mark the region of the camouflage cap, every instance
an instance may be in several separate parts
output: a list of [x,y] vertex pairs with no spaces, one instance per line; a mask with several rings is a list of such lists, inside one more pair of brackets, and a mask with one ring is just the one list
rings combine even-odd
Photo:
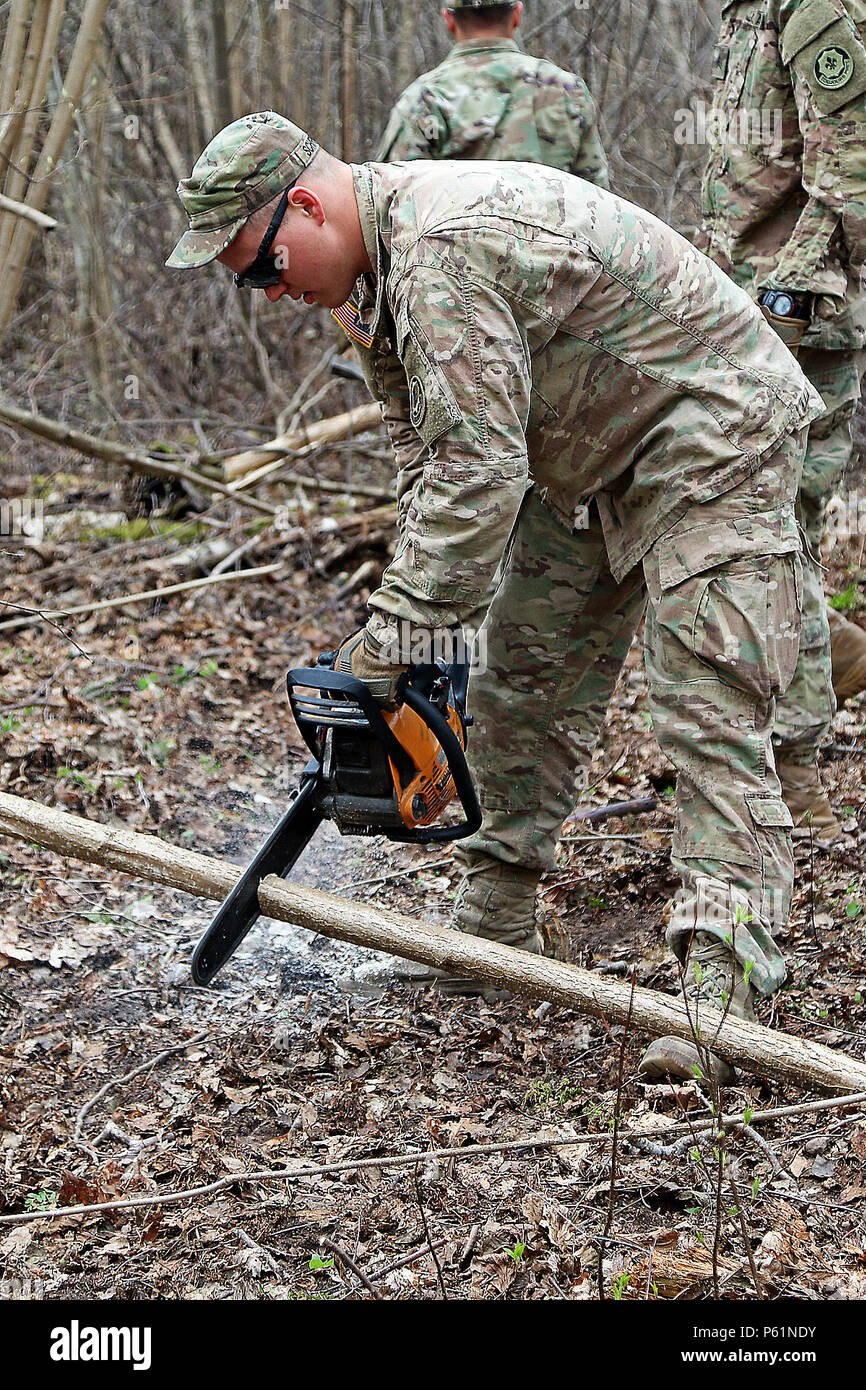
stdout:
[[248,218],[286,188],[311,162],[320,148],[310,136],[283,116],[271,111],[246,115],[222,129],[214,136],[198,159],[189,178],[181,180],[176,190],[189,219],[189,226],[165,264],[170,267],[185,268],[201,266],[215,259],[232,241]]
[[451,0],[445,7],[451,11],[455,11],[471,9],[487,9],[514,8],[515,0]]

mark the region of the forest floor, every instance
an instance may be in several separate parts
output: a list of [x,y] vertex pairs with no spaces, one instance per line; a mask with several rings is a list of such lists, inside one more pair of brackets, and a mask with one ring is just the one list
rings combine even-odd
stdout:
[[[507,1299],[853,1299],[866,1297],[866,1118],[861,1108],[802,1115],[727,1136],[723,1167],[707,1135],[661,1150],[652,1133],[670,1121],[705,1118],[708,1102],[696,1084],[648,1087],[636,1075],[644,1038],[544,1003],[459,1001],[396,982],[391,960],[281,924],[261,922],[210,989],[191,985],[188,961],[213,905],[3,837],[0,853],[0,1214],[195,1188],[237,1174],[232,1186],[176,1203],[0,1226],[0,1291],[7,1297],[114,1299],[456,1298]],[[60,622],[28,626],[0,633],[0,789],[244,864],[283,810],[304,759],[281,692],[286,667],[306,662],[365,619],[359,563],[378,573],[385,558],[381,527],[352,526],[310,495],[292,498],[288,531],[265,530],[239,563],[281,562],[281,572]],[[578,964],[671,992],[678,978],[662,934],[675,881],[669,867],[671,771],[652,738],[640,650],[634,647],[613,701],[583,805],[658,794],[659,810],[624,820],[572,825],[542,894],[545,925]],[[866,705],[857,701],[839,713],[823,761],[831,799],[849,834],[844,846],[827,851],[800,842],[793,916],[784,939],[789,983],[762,1012],[763,1022],[863,1057],[866,1050]],[[205,572],[253,533],[217,508],[178,534],[132,538],[112,512],[129,513],[129,488],[84,472],[46,485],[46,510],[73,518],[40,547],[5,552],[7,603],[52,608],[143,590]],[[340,837],[327,825],[308,849],[297,876],[319,887],[445,923],[458,878],[447,851]],[[809,1101],[805,1092],[743,1074],[721,1097],[727,1112]],[[431,1150],[582,1134],[599,1140],[583,1147],[434,1159]],[[833,554],[827,587],[841,593],[865,577],[856,546]],[[344,1163],[342,1171],[292,1181],[242,1179],[253,1170]],[[611,1133],[614,1120],[647,1140],[619,1144],[611,1192]],[[391,1170],[359,1161],[417,1152],[419,1163]]]

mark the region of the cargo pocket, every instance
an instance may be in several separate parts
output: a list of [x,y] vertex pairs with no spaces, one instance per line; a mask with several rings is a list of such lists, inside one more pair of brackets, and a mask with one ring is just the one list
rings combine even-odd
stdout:
[[802,601],[802,574],[799,556],[800,542],[792,511],[779,514],[703,523],[677,534],[663,537],[657,547],[658,578],[655,584],[648,571],[648,583],[659,626],[689,650],[712,675],[764,702],[782,693],[790,683],[796,666]]
[[[841,172],[842,214],[842,224],[844,241],[847,248],[862,248],[866,235],[866,170],[864,166],[863,151],[866,144],[866,122],[845,119],[838,139],[839,159]],[[857,288],[857,271],[849,267],[853,283],[852,288]],[[843,111],[839,115],[844,118],[847,114]],[[861,113],[862,107],[858,106],[857,114]]]
[[792,890],[790,833],[793,828],[793,819],[790,811],[780,796],[755,794],[746,795],[746,802],[754,824],[754,829],[761,856],[761,894],[759,910],[762,924],[774,934],[787,922],[790,910]]

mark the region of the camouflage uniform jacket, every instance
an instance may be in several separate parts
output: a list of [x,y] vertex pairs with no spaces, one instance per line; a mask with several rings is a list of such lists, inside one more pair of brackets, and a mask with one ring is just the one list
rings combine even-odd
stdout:
[[706,130],[710,151],[703,187],[703,233],[698,243],[753,295],[763,288],[811,291],[818,296],[805,346],[838,349],[856,348],[866,342],[866,296],[863,283],[866,246],[866,0],[726,0],[714,63],[714,100]]
[[594,103],[583,81],[549,62],[524,54],[513,40],[476,39],[456,44],[440,66],[412,82],[397,102],[381,142],[376,158],[391,162],[422,159],[479,159],[529,161],[563,169],[607,188],[609,184],[607,161],[597,128]]
[[[652,215],[586,182],[536,164],[426,162],[353,167],[362,231],[375,274],[358,281],[353,332],[370,389],[380,402],[398,464],[401,542],[373,598],[370,637],[386,613],[428,630],[456,625],[482,597],[506,546],[524,493],[533,483],[550,509],[571,526],[590,495],[597,499],[613,574],[619,580],[691,504],[720,495],[750,474],[783,435],[816,417],[823,404],[754,303],[690,243]],[[780,518],[767,515],[742,519],[739,552],[779,550]],[[786,548],[799,548],[791,517]]]

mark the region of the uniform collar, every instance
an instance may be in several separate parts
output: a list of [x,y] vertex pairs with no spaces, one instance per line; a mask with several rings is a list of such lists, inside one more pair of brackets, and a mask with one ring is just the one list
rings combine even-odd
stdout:
[[375,334],[381,314],[385,283],[389,266],[389,259],[383,243],[378,221],[373,174],[369,166],[352,164],[351,167],[362,233],[366,251],[374,268],[374,274],[364,274],[356,283],[356,300],[359,316],[368,332]]
[[502,51],[513,52],[520,51],[518,41],[511,39],[489,39],[478,38],[455,43],[444,61],[469,53],[492,51]]

